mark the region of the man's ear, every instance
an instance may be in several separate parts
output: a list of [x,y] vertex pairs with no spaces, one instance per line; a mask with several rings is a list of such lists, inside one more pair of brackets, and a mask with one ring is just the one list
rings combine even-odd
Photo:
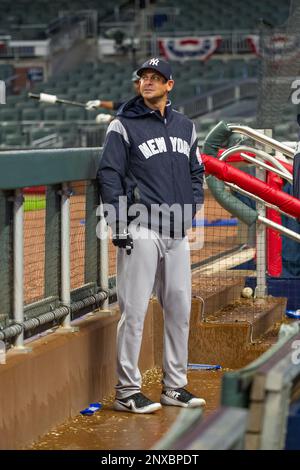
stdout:
[[167,83],[167,91],[169,92],[173,89],[174,85],[174,80],[168,80]]

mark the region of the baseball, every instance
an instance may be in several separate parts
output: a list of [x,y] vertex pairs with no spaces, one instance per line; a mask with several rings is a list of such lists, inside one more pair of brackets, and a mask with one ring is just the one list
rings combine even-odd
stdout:
[[242,291],[242,297],[246,298],[250,298],[253,294],[253,292],[252,288],[248,287],[245,287]]

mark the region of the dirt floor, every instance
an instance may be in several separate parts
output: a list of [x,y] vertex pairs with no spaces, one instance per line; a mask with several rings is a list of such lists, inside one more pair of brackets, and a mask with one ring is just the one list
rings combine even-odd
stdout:
[[[91,416],[83,416],[79,414],[75,418],[53,430],[32,445],[29,449],[40,450],[126,450],[150,449],[168,430],[181,410],[179,407],[165,406],[154,414],[140,415],[124,412],[117,412],[112,409],[113,396],[103,399],[103,408]],[[220,399],[220,384],[224,371],[204,371],[190,370],[188,374],[189,390],[205,399],[207,403],[205,410],[206,416],[218,407]],[[160,369],[154,369],[145,373],[143,379],[143,392],[152,400],[159,401],[161,389],[161,381],[162,375]]]
[[[91,416],[82,416],[79,412],[75,418],[57,427],[26,448],[32,450],[144,450],[151,449],[168,431],[176,419],[182,408],[163,406],[162,410],[149,415],[136,415],[131,413],[114,411],[112,407],[115,394],[111,395],[102,400],[102,408]],[[188,389],[196,395],[205,398],[206,404],[204,411],[204,417],[210,414],[219,407],[222,375],[230,369],[217,370],[188,370]],[[143,376],[143,393],[155,402],[160,400],[162,372],[158,367],[146,372]],[[270,347],[277,341],[280,323],[276,323],[273,328],[259,338],[255,342],[259,347],[263,346],[262,351]],[[286,323],[291,322],[286,319]]]

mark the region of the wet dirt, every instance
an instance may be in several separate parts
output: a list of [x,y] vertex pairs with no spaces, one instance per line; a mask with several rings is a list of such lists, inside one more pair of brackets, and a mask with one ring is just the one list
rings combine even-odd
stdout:
[[[73,419],[59,426],[26,449],[37,450],[136,450],[140,449],[145,450],[150,449],[168,430],[182,408],[170,406],[165,406],[160,410],[152,414],[138,415],[131,413],[113,411],[112,404],[114,399],[113,395],[102,400],[103,408],[91,416],[83,416],[79,414]],[[211,371],[205,370],[189,370],[188,375],[188,389],[196,395],[205,398],[207,404],[205,408],[205,415],[209,414],[219,406],[221,381],[224,370]],[[162,371],[157,368],[146,372],[143,377],[143,391],[151,400],[160,401]]]
[[229,304],[225,307],[220,310],[213,313],[207,316],[206,320],[209,321],[230,322],[233,321],[253,321],[260,316],[265,312],[269,310],[271,306],[276,306],[277,302],[278,302],[276,298],[269,296],[263,299],[253,299],[255,298],[237,300],[233,303]]

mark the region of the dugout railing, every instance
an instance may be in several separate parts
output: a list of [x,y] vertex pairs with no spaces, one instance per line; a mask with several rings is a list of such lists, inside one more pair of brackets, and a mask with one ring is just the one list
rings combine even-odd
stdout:
[[[299,243],[300,235],[294,230],[290,230],[267,216],[266,207],[271,208],[288,217],[294,219],[299,217],[300,205],[296,198],[292,198],[281,191],[277,194],[271,193],[273,188],[266,183],[266,170],[284,178],[288,183],[293,183],[292,166],[285,167],[278,157],[270,155],[273,149],[291,160],[294,154],[294,149],[287,145],[278,141],[267,135],[265,131],[258,131],[246,126],[225,123],[221,121],[210,131],[205,140],[203,148],[203,158],[208,176],[206,181],[216,200],[227,210],[236,216],[249,227],[256,226],[256,256],[257,274],[256,297],[265,297],[267,293],[266,273],[267,269],[267,246],[266,227],[271,228]],[[256,169],[256,177],[249,186],[245,184],[244,172],[235,169],[221,161],[226,159],[232,155],[239,155],[243,159],[252,163]],[[220,155],[217,154],[223,146],[227,144],[234,133],[239,133],[254,141],[253,145],[239,145],[231,146]],[[255,209],[248,204],[241,201],[235,196],[234,192],[240,193],[256,203]],[[294,211],[290,207],[290,203],[295,204]],[[230,188],[230,192],[225,191],[226,186]],[[286,198],[290,198],[287,205]],[[262,185],[258,184],[261,180]],[[246,154],[250,152],[251,156]]]
[[103,227],[104,219],[99,218],[101,208],[98,187],[95,179],[100,153],[100,148],[80,148],[82,149],[38,150],[11,152],[2,152],[0,156],[0,270],[1,274],[0,297],[0,339],[8,348],[11,344],[20,349],[24,348],[24,340],[54,326],[59,326],[71,330],[71,321],[93,310],[106,307],[108,302],[108,237],[96,237],[96,230],[100,233]]
[[256,360],[244,368],[233,372],[226,372],[223,377],[221,393],[221,404],[219,408],[208,416],[204,418],[204,413],[196,409],[187,409],[182,411],[166,435],[156,444],[155,449],[182,450],[279,450],[285,449],[289,410],[290,406],[299,401],[300,371],[299,349],[300,341],[300,322],[295,322],[290,325],[283,325],[280,330],[278,342]]
[[[97,164],[100,153],[99,148],[81,148],[83,149],[37,150],[13,152],[2,152],[0,162],[0,248],[1,258],[0,313],[0,340],[10,340],[17,337],[17,345],[23,344],[23,336],[27,337],[39,330],[42,324],[76,316],[75,312],[80,312],[82,306],[79,302],[89,296],[90,306],[107,298],[107,292],[102,291],[108,287],[108,267],[100,266],[100,254],[107,258],[107,242],[96,238],[96,229],[99,219],[95,216],[99,202],[98,188],[95,179]],[[25,239],[27,262],[24,268],[24,206],[23,188],[42,185],[46,187],[45,192],[26,215],[25,220],[32,232]],[[66,223],[70,220],[70,207],[75,200],[78,214],[73,217],[77,225],[71,227],[72,234],[77,247],[73,254],[73,269],[77,268],[76,264],[80,257],[81,266],[77,281],[71,286],[67,286],[67,279],[70,283],[70,246],[66,243],[70,238],[70,226]],[[293,152],[291,148],[249,128],[233,126],[229,126],[230,131],[246,132],[257,139],[291,156]],[[264,296],[265,287],[265,265],[264,250],[258,250],[259,273],[258,286]],[[37,268],[38,264],[31,262],[30,257],[42,258],[38,272]],[[31,249],[35,244],[40,246],[38,253],[34,253]],[[36,271],[28,278],[29,270]],[[39,295],[32,295],[37,288]],[[32,321],[36,316],[40,318],[36,321]],[[101,281],[102,272],[106,273]],[[43,283],[37,286],[41,278]],[[25,283],[28,289],[24,293]],[[97,293],[97,302],[93,297]],[[261,253],[263,258],[260,263]]]

